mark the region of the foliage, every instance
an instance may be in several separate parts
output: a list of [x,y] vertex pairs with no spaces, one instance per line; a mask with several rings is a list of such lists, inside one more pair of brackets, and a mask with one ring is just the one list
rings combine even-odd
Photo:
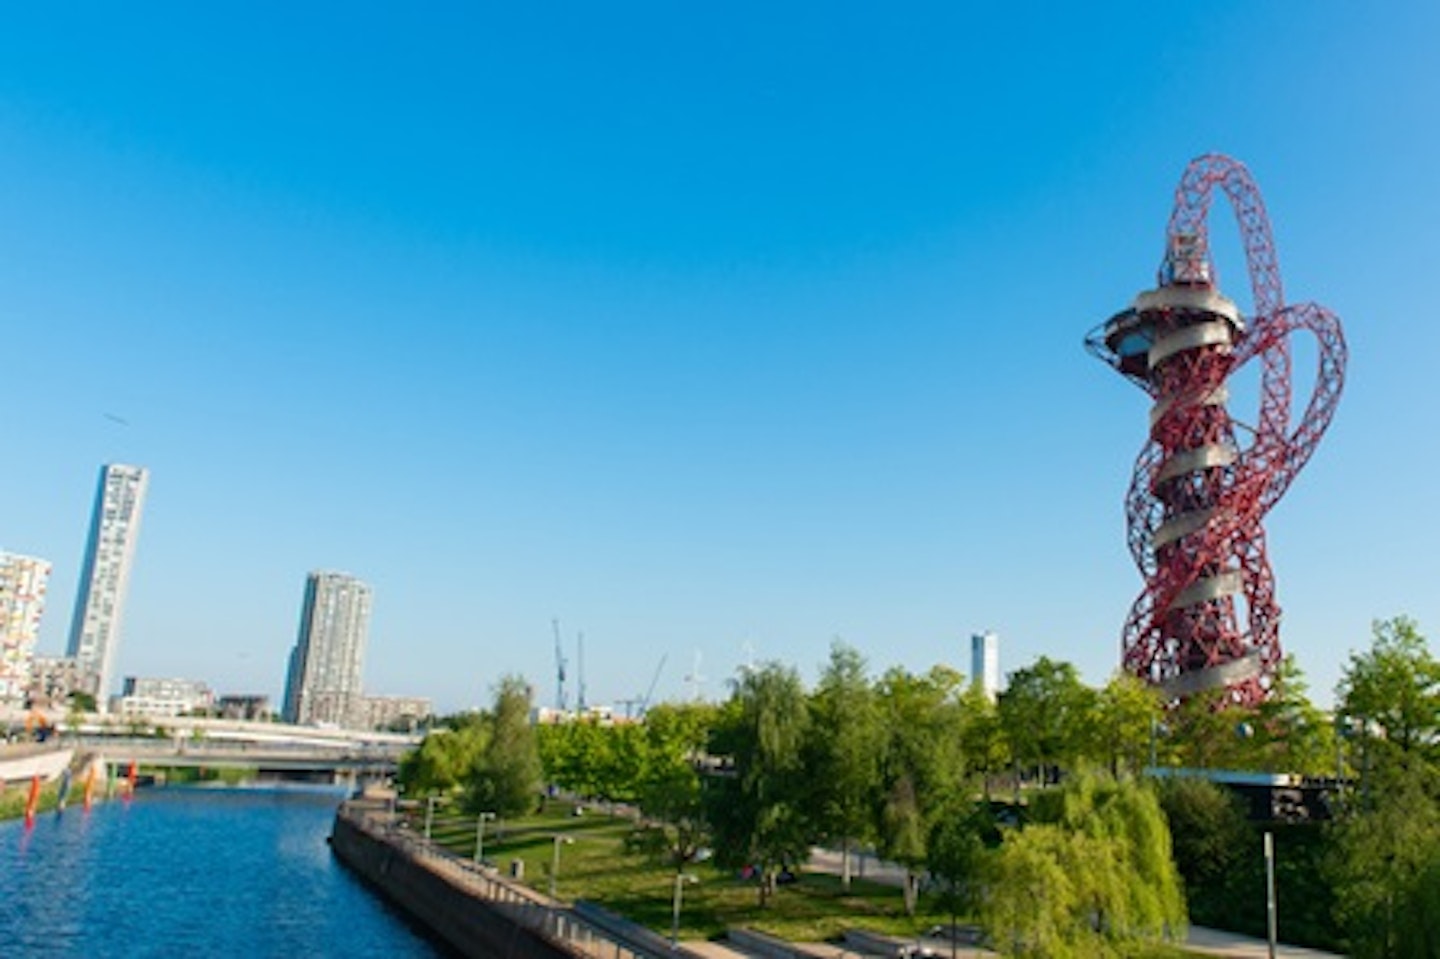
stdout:
[[949,913],[951,928],[955,926],[959,916],[972,914],[982,905],[991,857],[990,850],[1001,843],[1001,834],[988,802],[980,805],[955,803],[950,809],[936,818],[927,841],[927,860],[930,874],[936,885],[938,905]]
[[708,705],[661,705],[648,710],[643,731],[646,756],[645,771],[637,789],[640,807],[654,822],[668,860],[678,869],[697,859],[709,840],[710,829],[704,814],[702,781],[698,765],[707,739],[715,723],[716,710]]
[[880,773],[880,789],[876,812],[876,834],[881,855],[906,867],[907,877],[903,892],[907,912],[914,911],[927,857],[927,839],[938,814],[964,789],[966,768],[961,750],[964,738],[959,699],[962,677],[953,670],[938,666],[921,676],[896,668],[887,671],[879,683],[879,704],[886,735]]
[[1119,955],[1133,946],[1182,936],[1186,921],[1184,898],[1172,857],[1169,830],[1152,788],[1134,781],[1084,774],[1070,778],[1063,788],[1044,794],[1032,810],[1032,823],[1006,837],[995,859],[992,881],[982,915],[995,946],[1005,955],[1032,955],[1054,957]]
[[1174,858],[1188,894],[1191,916],[1201,923],[1224,921],[1227,903],[1223,894],[1244,857],[1245,851],[1257,841],[1254,831],[1246,820],[1242,802],[1234,793],[1205,779],[1193,777],[1175,777],[1158,783],[1158,796],[1170,830]]
[[812,792],[810,803],[817,838],[842,846],[842,885],[848,886],[851,880],[851,848],[856,841],[863,841],[873,835],[873,798],[879,783],[881,751],[885,735],[874,690],[866,676],[866,662],[855,649],[836,641],[812,699],[812,718],[805,756]]
[[1096,704],[1097,721],[1094,727],[1095,739],[1087,751],[1092,760],[1105,765],[1117,776],[1123,771],[1137,775],[1149,761],[1150,747],[1163,713],[1161,700],[1154,689],[1128,673],[1117,672],[1098,693]]
[[1085,752],[1087,730],[1093,729],[1097,698],[1095,692],[1082,683],[1077,669],[1071,663],[1059,662],[1041,655],[1032,666],[1011,672],[1007,689],[999,697],[999,720],[1015,762],[1041,771],[1042,781],[1048,780],[1048,769],[1070,763]]
[[506,676],[497,686],[494,708],[490,716],[490,733],[467,784],[466,807],[472,811],[495,811],[502,819],[521,815],[535,808],[541,788],[542,772],[535,732],[530,723],[531,693],[527,684],[519,676]]
[[1008,744],[1002,732],[997,704],[985,692],[979,684],[971,683],[961,692],[958,704],[961,716],[959,745],[968,775],[979,776],[986,800],[990,798],[992,777],[1006,768],[1010,760]]
[[430,731],[417,748],[406,753],[399,765],[397,780],[406,794],[415,797],[453,792],[463,789],[472,777],[489,742],[491,731],[489,718],[478,712],[448,718],[442,725]]
[[1433,956],[1440,939],[1434,938],[1437,913],[1432,909],[1440,895],[1440,876],[1435,865],[1440,862],[1440,787],[1435,772],[1414,757],[1405,757],[1378,773],[1365,804],[1335,826],[1329,870],[1336,888],[1338,917],[1356,958]]
[[1398,616],[1386,621],[1376,621],[1372,627],[1372,645],[1366,652],[1353,654],[1337,691],[1342,716],[1356,724],[1367,739],[1366,746],[1382,753],[1421,751],[1433,757],[1440,732],[1440,662],[1435,659],[1416,623],[1407,617]]
[[807,860],[812,838],[806,804],[809,793],[802,753],[810,721],[809,705],[797,672],[774,662],[743,673],[716,726],[710,744],[711,755],[728,758],[734,774],[710,778],[705,796],[707,817],[717,838],[717,859],[721,864],[754,868],[760,874],[759,898],[762,905],[770,901],[780,871]]

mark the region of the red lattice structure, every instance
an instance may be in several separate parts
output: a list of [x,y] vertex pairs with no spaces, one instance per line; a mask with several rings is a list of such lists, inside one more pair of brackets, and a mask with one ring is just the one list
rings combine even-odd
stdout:
[[[1347,349],[1338,317],[1314,303],[1286,307],[1270,226],[1260,194],[1246,167],[1229,157],[1209,153],[1188,165],[1176,193],[1157,289],[1141,293],[1133,304],[1087,336],[1087,349],[1142,388],[1152,399],[1149,439],[1137,459],[1126,502],[1128,548],[1147,583],[1125,623],[1122,642],[1123,668],[1160,688],[1171,702],[1213,689],[1225,689],[1225,702],[1254,704],[1268,696],[1281,655],[1278,606],[1261,521],[1310,458],[1334,414],[1343,385]],[[1254,304],[1248,320],[1217,288],[1208,242],[1207,217],[1216,187],[1230,200],[1240,226]],[[1290,334],[1308,330],[1318,341],[1318,367],[1313,395],[1292,430]],[[1252,359],[1259,362],[1259,416],[1252,428],[1230,418],[1228,378]]]

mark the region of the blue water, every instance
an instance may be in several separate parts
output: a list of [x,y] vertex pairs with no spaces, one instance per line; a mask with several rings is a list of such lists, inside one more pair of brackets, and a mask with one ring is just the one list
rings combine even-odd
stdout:
[[21,822],[0,822],[0,957],[246,956],[251,957],[438,957],[445,955],[334,859],[326,842],[339,796],[289,791],[163,789],[143,791],[131,802],[98,803],[89,814],[74,806],[61,815],[43,814],[29,831]]

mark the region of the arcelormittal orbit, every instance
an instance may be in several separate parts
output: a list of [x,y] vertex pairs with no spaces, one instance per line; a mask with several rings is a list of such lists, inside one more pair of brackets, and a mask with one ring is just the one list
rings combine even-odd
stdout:
[[[1089,334],[1086,347],[1152,396],[1149,438],[1137,460],[1126,500],[1129,550],[1147,582],[1123,629],[1123,668],[1161,688],[1170,701],[1221,688],[1229,702],[1254,704],[1268,695],[1281,654],[1278,609],[1261,521],[1310,457],[1333,416],[1343,385],[1346,347],[1338,317],[1316,304],[1286,306],[1270,227],[1258,189],[1244,165],[1223,155],[1204,155],[1189,164],[1178,187],[1157,288],[1140,294],[1132,306]],[[1208,246],[1207,217],[1216,187],[1224,191],[1239,221],[1254,303],[1248,319],[1218,289]],[[1299,422],[1292,426],[1290,334],[1300,329],[1317,337],[1319,362],[1314,391]],[[1259,362],[1259,411],[1253,428],[1232,419],[1226,407],[1230,376],[1251,360]]]

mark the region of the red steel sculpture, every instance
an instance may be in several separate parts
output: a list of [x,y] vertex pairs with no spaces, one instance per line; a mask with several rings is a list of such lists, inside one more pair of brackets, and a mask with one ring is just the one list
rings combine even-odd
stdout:
[[[1129,550],[1147,583],[1123,627],[1123,668],[1160,688],[1170,702],[1209,690],[1224,689],[1222,702],[1254,704],[1268,696],[1281,655],[1273,574],[1266,555],[1262,517],[1279,500],[1311,455],[1333,416],[1343,385],[1347,349],[1338,317],[1317,304],[1285,305],[1272,234],[1260,194],[1246,167],[1229,157],[1208,153],[1189,164],[1177,190],[1157,287],[1087,336],[1086,348],[1152,396],[1149,438],[1137,460],[1126,500]],[[1255,307],[1248,319],[1218,290],[1208,245],[1207,218],[1215,187],[1224,190],[1238,218]],[[1292,428],[1290,334],[1307,329],[1318,341],[1318,368],[1313,394],[1299,422]],[[1227,409],[1229,377],[1251,360],[1259,361],[1259,418],[1253,428],[1233,420]]]

